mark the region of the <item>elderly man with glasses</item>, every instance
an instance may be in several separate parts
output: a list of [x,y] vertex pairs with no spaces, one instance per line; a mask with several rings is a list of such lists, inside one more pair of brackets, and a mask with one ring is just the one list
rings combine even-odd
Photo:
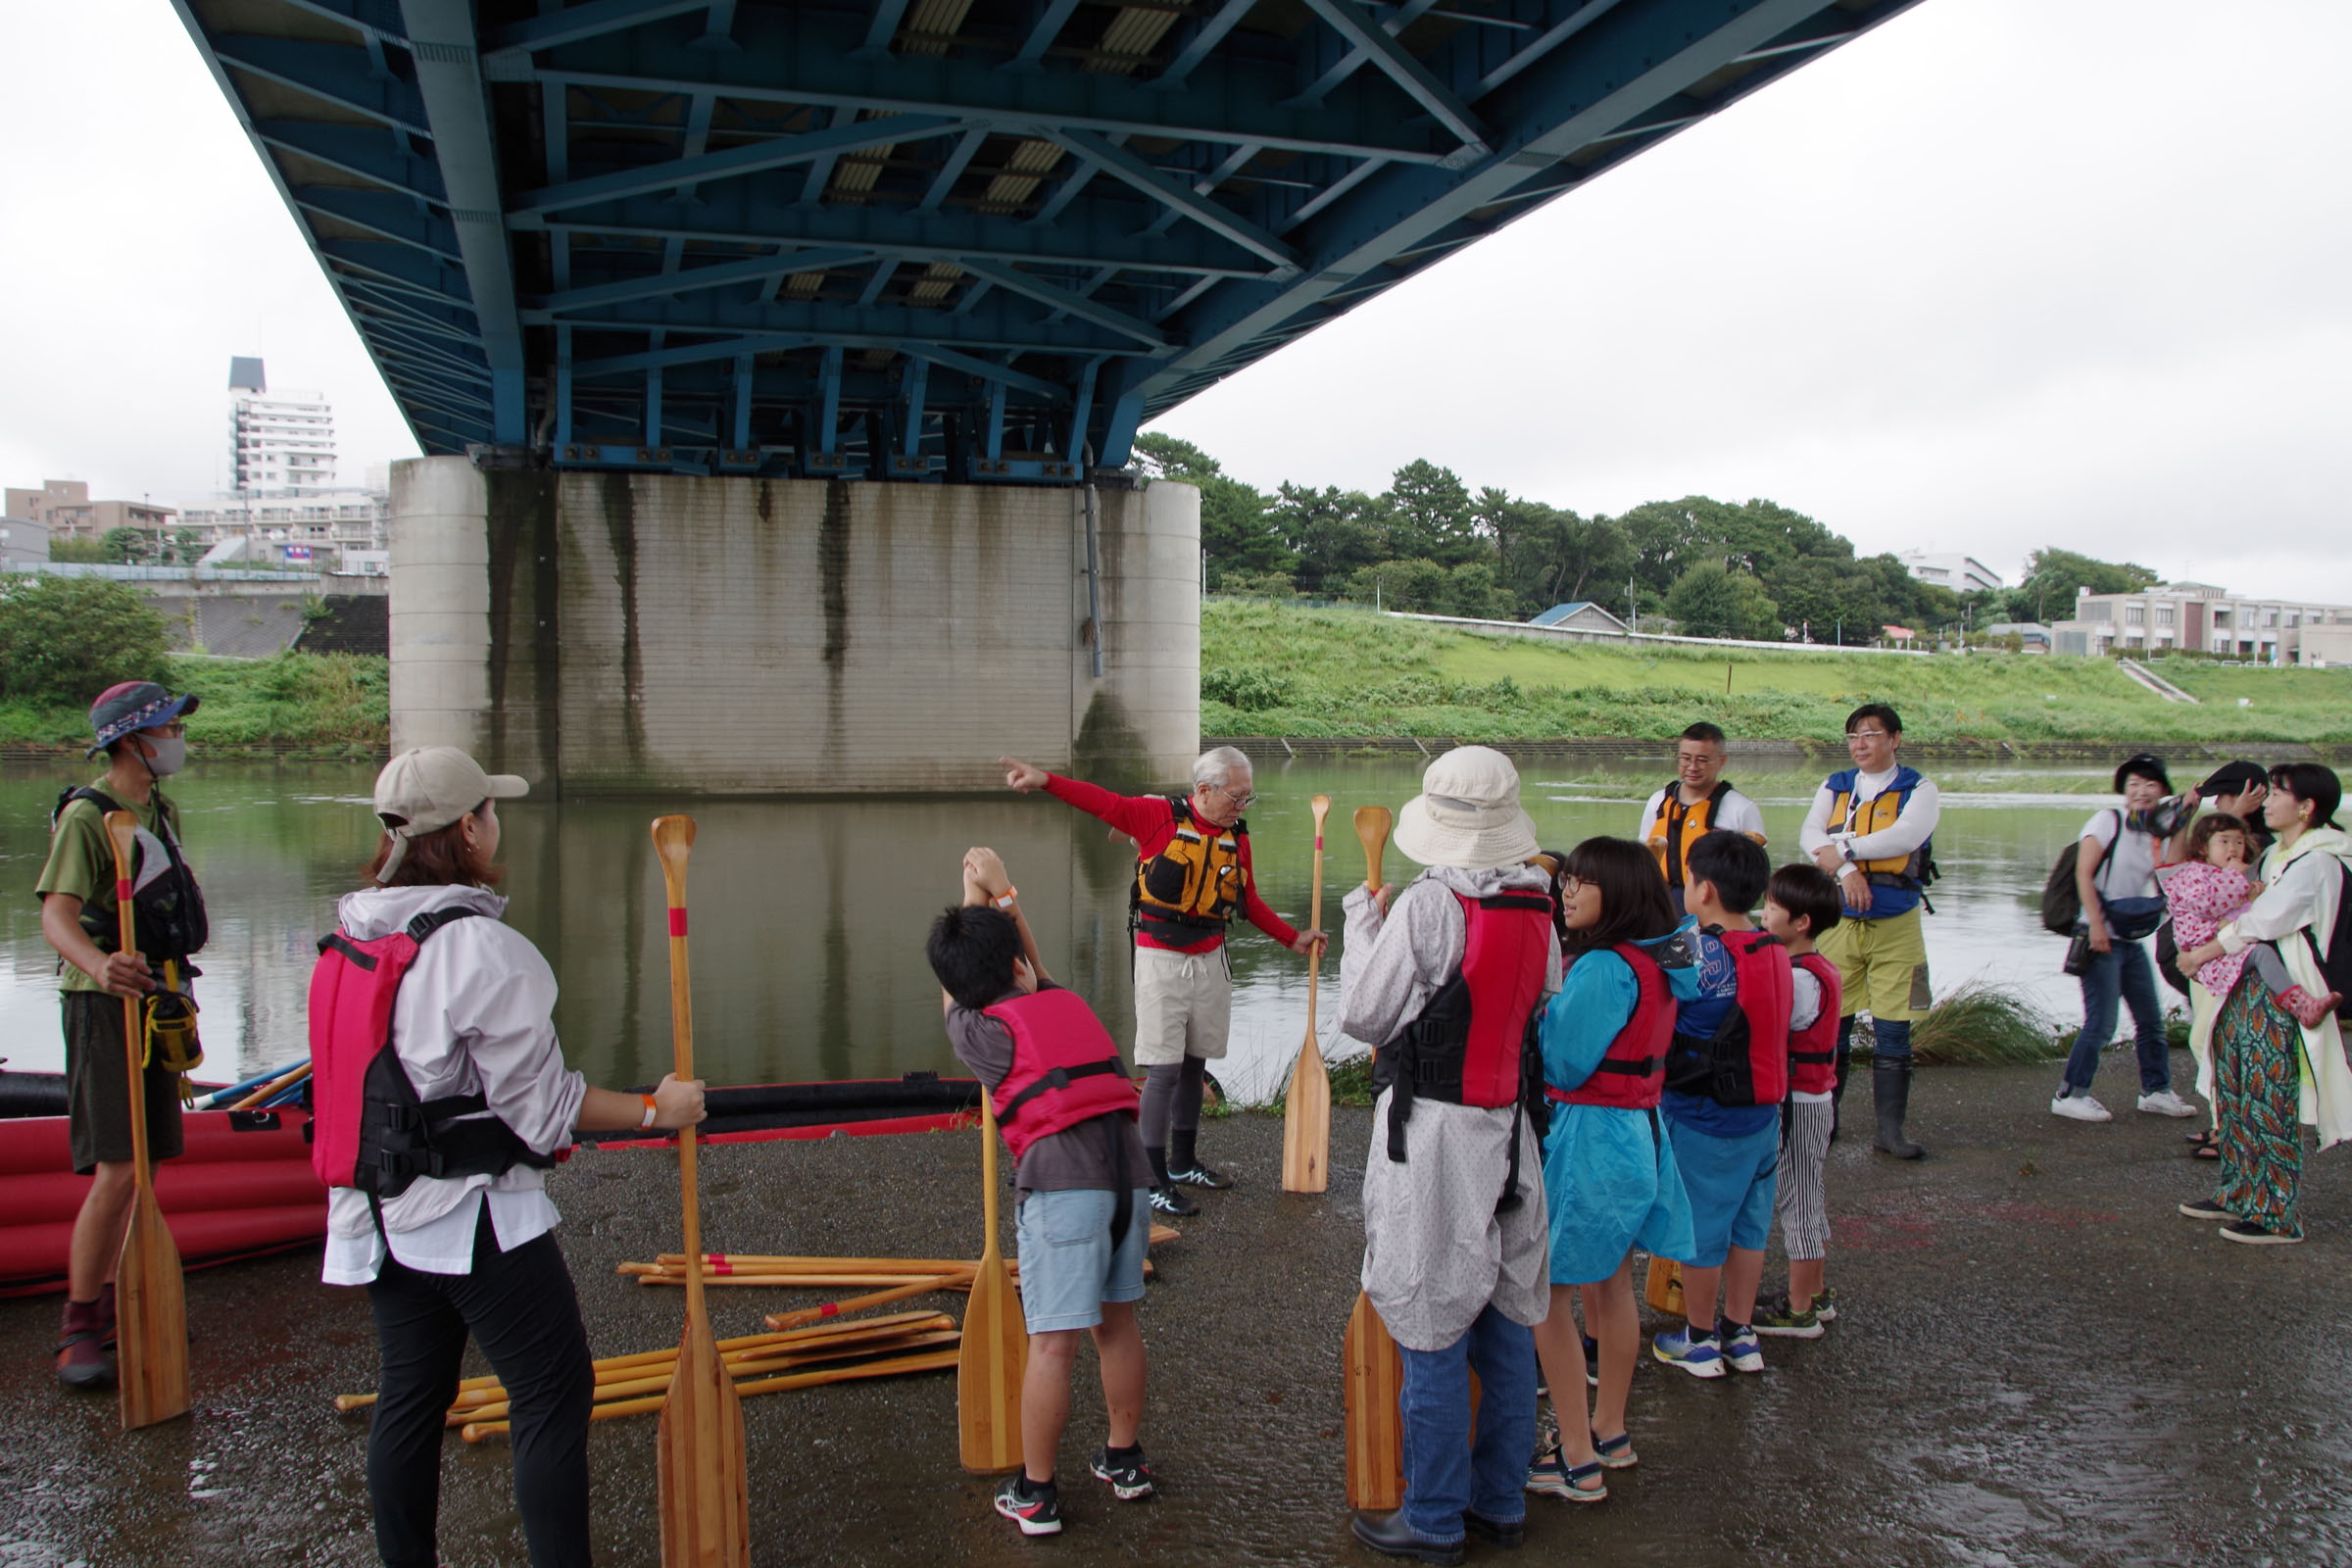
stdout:
[[1844,735],[1853,766],[1831,774],[1818,791],[1799,834],[1799,846],[1839,887],[1846,917],[1821,939],[1817,951],[1840,969],[1843,1004],[1838,1039],[1835,1095],[1842,1095],[1855,1014],[1866,1007],[1873,1017],[1875,1148],[1901,1159],[1916,1159],[1925,1152],[1903,1134],[1912,1071],[1911,1027],[1933,1004],[1921,916],[1925,887],[1935,877],[1931,842],[1940,811],[1936,786],[1897,760],[1902,728],[1896,712],[1885,704],[1866,704],[1847,716]]
[[[1148,1073],[1141,1113],[1142,1138],[1152,1169],[1154,1209],[1179,1216],[1198,1212],[1181,1188],[1225,1189],[1231,1179],[1198,1159],[1197,1139],[1207,1062],[1226,1055],[1233,984],[1224,948],[1229,921],[1237,913],[1294,952],[1306,955],[1325,939],[1322,931],[1298,932],[1265,905],[1255,886],[1244,811],[1253,798],[1253,772],[1249,757],[1233,747],[1218,747],[1196,760],[1189,797],[1127,797],[1005,757],[1006,787],[1025,793],[1040,790],[1105,822],[1137,843],[1139,867],[1130,894],[1136,1017],[1135,1065]],[[1009,904],[1011,889],[983,890]]]

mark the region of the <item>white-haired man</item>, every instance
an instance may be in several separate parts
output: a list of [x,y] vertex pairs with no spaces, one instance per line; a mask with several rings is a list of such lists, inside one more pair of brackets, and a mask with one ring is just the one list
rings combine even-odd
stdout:
[[1198,1212],[1181,1188],[1226,1189],[1231,1180],[1198,1159],[1197,1139],[1207,1061],[1226,1055],[1233,985],[1224,947],[1229,921],[1237,913],[1294,952],[1305,954],[1324,939],[1322,931],[1298,932],[1265,905],[1255,886],[1244,810],[1253,798],[1253,765],[1240,750],[1219,746],[1197,759],[1189,797],[1124,796],[1003,757],[1007,788],[1025,793],[1039,790],[1102,820],[1137,843],[1139,870],[1130,891],[1136,1018],[1135,1065],[1147,1072],[1140,1130],[1153,1171],[1153,1207],[1178,1216]]

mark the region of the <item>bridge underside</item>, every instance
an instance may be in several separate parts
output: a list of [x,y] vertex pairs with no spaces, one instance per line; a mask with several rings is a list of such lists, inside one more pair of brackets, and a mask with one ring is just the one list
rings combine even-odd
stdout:
[[487,448],[557,468],[1063,484],[1124,462],[1140,422],[1916,2],[1912,0],[173,0],[428,455]]

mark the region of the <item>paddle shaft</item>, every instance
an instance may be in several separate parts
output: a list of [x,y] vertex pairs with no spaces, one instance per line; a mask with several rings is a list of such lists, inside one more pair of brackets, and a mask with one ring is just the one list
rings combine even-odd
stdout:
[[[124,996],[122,1002],[129,1099],[129,1119],[135,1190],[140,1202],[151,1197],[153,1180],[148,1155],[149,1143],[144,1089],[145,1061],[138,997]],[[136,952],[131,853],[136,829],[135,819],[128,811],[108,812],[105,821],[115,858],[119,928],[119,951],[129,955]]]
[[[664,879],[668,928],[674,1073],[681,1082],[694,1079],[693,1027],[685,896],[686,870],[694,833],[691,818],[662,818],[654,825]],[[700,1231],[696,1130],[691,1125],[677,1131],[677,1146],[680,1173],[684,1258],[691,1266],[684,1269],[689,1321],[707,1326]],[[684,834],[664,842],[663,825],[677,820],[685,823]]]
[[[750,1396],[848,1381],[955,1368],[958,1362],[956,1349],[927,1352],[900,1359],[835,1369],[752,1380],[735,1386],[737,1395]],[[590,1419],[600,1421],[664,1409],[665,1396],[657,1395],[635,1399],[610,1401],[592,1406]],[[503,1420],[468,1423],[461,1432],[467,1443],[478,1443],[488,1436],[507,1433],[509,1424]]]
[[[1310,929],[1322,930],[1323,880],[1326,823],[1331,802],[1328,796],[1316,795],[1310,804],[1314,826],[1314,843],[1310,902]],[[1307,1006],[1307,1044],[1319,1047],[1316,1026],[1319,967],[1322,948],[1317,945],[1310,949],[1309,987]]]

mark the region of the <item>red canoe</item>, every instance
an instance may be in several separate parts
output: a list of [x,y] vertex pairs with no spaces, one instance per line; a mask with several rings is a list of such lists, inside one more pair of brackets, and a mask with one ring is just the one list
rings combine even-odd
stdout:
[[[183,1116],[185,1153],[158,1167],[157,1198],[186,1266],[197,1267],[320,1242],[324,1235],[326,1193],[311,1167],[307,1110],[291,1107],[270,1111],[198,1111]],[[71,1230],[90,1181],[73,1174],[66,1116],[22,1113],[63,1104],[63,1084],[53,1075],[0,1073],[0,1298],[63,1289]],[[979,1087],[972,1081],[912,1072],[900,1079],[717,1089],[709,1093],[707,1141],[729,1143],[873,1135],[954,1128],[971,1123]],[[669,1140],[605,1136],[606,1149],[659,1149]]]

